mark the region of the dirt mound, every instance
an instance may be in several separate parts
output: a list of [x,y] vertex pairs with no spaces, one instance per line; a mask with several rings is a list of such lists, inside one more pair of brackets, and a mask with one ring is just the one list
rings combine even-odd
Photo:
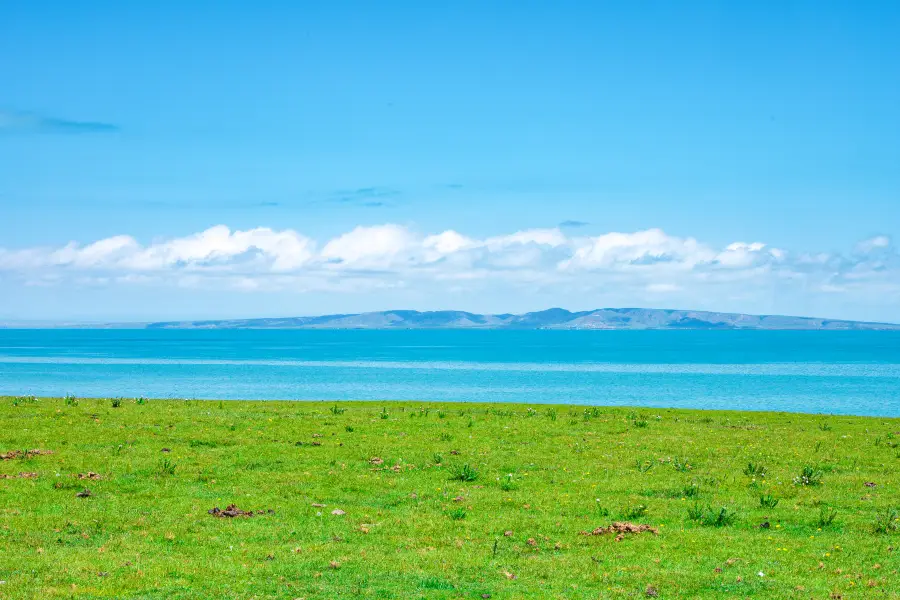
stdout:
[[86,473],[80,473],[76,474],[76,477],[81,480],[100,480],[103,478],[100,474],[90,471]]
[[613,522],[607,527],[599,527],[590,532],[586,531],[581,532],[582,535],[597,536],[595,535],[615,534],[616,541],[620,541],[624,538],[625,534],[637,534],[649,532],[655,535],[659,533],[658,529],[646,524],[636,524],[628,522]]
[[17,475],[7,474],[0,474],[0,479],[12,479],[16,478],[27,479],[33,479],[38,477],[38,474],[33,472],[21,472]]
[[208,514],[218,518],[252,517],[256,515],[269,514],[274,514],[274,511],[270,509],[266,510],[250,511],[245,511],[240,509],[234,504],[230,504],[223,510],[218,507],[209,510]]
[[14,450],[3,453],[0,453],[0,460],[11,460],[19,458],[27,458],[42,455],[49,455],[54,453],[50,450],[32,449],[30,450]]

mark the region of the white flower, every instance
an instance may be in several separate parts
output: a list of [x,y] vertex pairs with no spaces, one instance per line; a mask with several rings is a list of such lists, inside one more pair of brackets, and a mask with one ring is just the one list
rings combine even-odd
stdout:
[[759,573],[758,571],[758,576],[761,577],[765,577],[765,575],[761,570]]

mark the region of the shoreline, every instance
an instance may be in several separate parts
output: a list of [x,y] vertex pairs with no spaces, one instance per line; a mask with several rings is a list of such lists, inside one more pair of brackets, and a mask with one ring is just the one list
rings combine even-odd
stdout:
[[[304,405],[319,406],[323,405],[371,407],[375,405],[388,405],[415,409],[424,408],[436,409],[441,407],[458,409],[462,407],[470,409],[495,410],[502,408],[508,410],[533,408],[582,411],[596,410],[605,411],[652,411],[672,413],[693,413],[729,415],[790,416],[813,418],[840,418],[900,421],[900,416],[870,415],[862,414],[740,409],[715,409],[643,405],[578,404],[505,401],[497,402],[431,400],[329,399],[244,399],[210,398],[103,396],[71,396],[78,401],[101,403],[119,400],[123,403],[127,402],[198,403],[206,405],[220,403],[262,405]],[[32,398],[38,401],[65,401],[65,396],[0,395],[0,402]]]

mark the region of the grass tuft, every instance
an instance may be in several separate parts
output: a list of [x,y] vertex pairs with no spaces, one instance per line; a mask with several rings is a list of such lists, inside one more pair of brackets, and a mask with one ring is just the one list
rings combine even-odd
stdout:
[[794,478],[793,481],[794,485],[801,486],[817,486],[821,485],[823,477],[823,469],[810,465],[804,465],[799,475]]
[[477,480],[479,475],[477,471],[467,463],[460,466],[455,466],[451,468],[451,480],[456,481],[471,482]]
[[776,507],[779,503],[779,499],[770,494],[764,494],[759,497],[759,503],[761,508],[772,509]]
[[897,533],[900,529],[900,514],[896,508],[887,508],[877,511],[873,525],[873,529],[875,533],[884,534]]
[[731,526],[737,521],[737,514],[732,510],[724,506],[715,509],[708,505],[704,506],[699,504],[695,504],[688,508],[688,520],[695,521],[704,526],[711,527],[724,527]]

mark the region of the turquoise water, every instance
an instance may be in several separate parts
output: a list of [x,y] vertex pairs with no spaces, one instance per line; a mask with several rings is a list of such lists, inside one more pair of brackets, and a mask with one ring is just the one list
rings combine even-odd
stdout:
[[207,330],[0,330],[0,395],[134,396],[225,399],[416,400],[556,403],[785,411],[892,416],[900,416],[900,332],[698,331],[515,331]]

